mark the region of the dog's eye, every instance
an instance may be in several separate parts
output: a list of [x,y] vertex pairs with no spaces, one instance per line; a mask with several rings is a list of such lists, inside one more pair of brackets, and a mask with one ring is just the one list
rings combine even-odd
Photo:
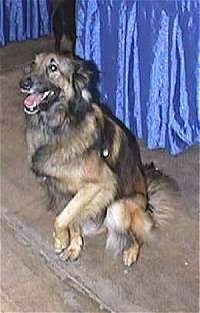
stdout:
[[49,69],[52,73],[53,72],[57,71],[57,66],[55,64],[51,64],[49,65]]

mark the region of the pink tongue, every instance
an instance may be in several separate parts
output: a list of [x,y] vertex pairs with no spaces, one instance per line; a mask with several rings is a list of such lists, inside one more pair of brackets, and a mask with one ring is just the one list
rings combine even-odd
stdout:
[[25,98],[24,103],[24,105],[28,107],[32,107],[38,105],[39,105],[42,100],[43,94],[33,94],[29,95],[29,96]]

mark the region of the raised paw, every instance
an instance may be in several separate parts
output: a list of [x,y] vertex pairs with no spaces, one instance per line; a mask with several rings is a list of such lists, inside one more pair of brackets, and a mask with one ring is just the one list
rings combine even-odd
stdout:
[[135,245],[126,250],[124,250],[123,255],[123,259],[124,265],[129,266],[130,266],[137,261],[139,253],[139,246]]
[[65,249],[66,249],[69,244],[69,230],[67,229],[63,229],[60,231],[57,230],[57,231],[53,233],[54,243],[54,249],[55,253],[59,254],[60,253]]
[[66,261],[68,260],[73,261],[77,260],[81,252],[83,244],[83,240],[81,236],[77,236],[76,238],[73,238],[70,244],[60,255],[61,260]]

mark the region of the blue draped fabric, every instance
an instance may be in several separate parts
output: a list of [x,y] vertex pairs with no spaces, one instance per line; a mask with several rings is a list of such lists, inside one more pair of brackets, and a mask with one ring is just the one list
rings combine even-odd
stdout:
[[12,41],[16,41],[28,39],[35,39],[41,36],[49,35],[51,29],[50,26],[50,4],[49,0],[0,0],[0,46],[4,46],[8,42]]
[[199,12],[200,8],[199,1],[172,1],[96,0],[77,0],[77,53],[86,59],[94,61],[101,73],[99,89],[102,96],[101,101],[107,104],[115,115],[134,133],[145,141],[149,148],[166,148],[171,154],[176,154],[195,143],[199,142],[199,131],[200,109],[199,105],[200,95],[198,87],[200,70],[200,58],[198,53],[199,45]]

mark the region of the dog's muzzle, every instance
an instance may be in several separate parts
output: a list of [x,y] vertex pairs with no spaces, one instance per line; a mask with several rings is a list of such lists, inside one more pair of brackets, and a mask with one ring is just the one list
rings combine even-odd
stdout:
[[32,115],[37,113],[40,109],[40,105],[41,105],[43,101],[47,99],[50,94],[51,96],[55,95],[55,91],[52,89],[48,89],[48,87],[39,88],[37,85],[40,85],[38,81],[35,83],[31,76],[29,76],[20,81],[20,88],[22,93],[26,93],[28,95],[27,96],[24,100],[24,109],[25,113],[30,114]]
[[31,94],[26,97],[24,101],[24,109],[25,113],[30,114],[35,114],[39,111],[40,107],[40,105],[48,96],[51,91],[47,91],[43,93],[33,94]]

